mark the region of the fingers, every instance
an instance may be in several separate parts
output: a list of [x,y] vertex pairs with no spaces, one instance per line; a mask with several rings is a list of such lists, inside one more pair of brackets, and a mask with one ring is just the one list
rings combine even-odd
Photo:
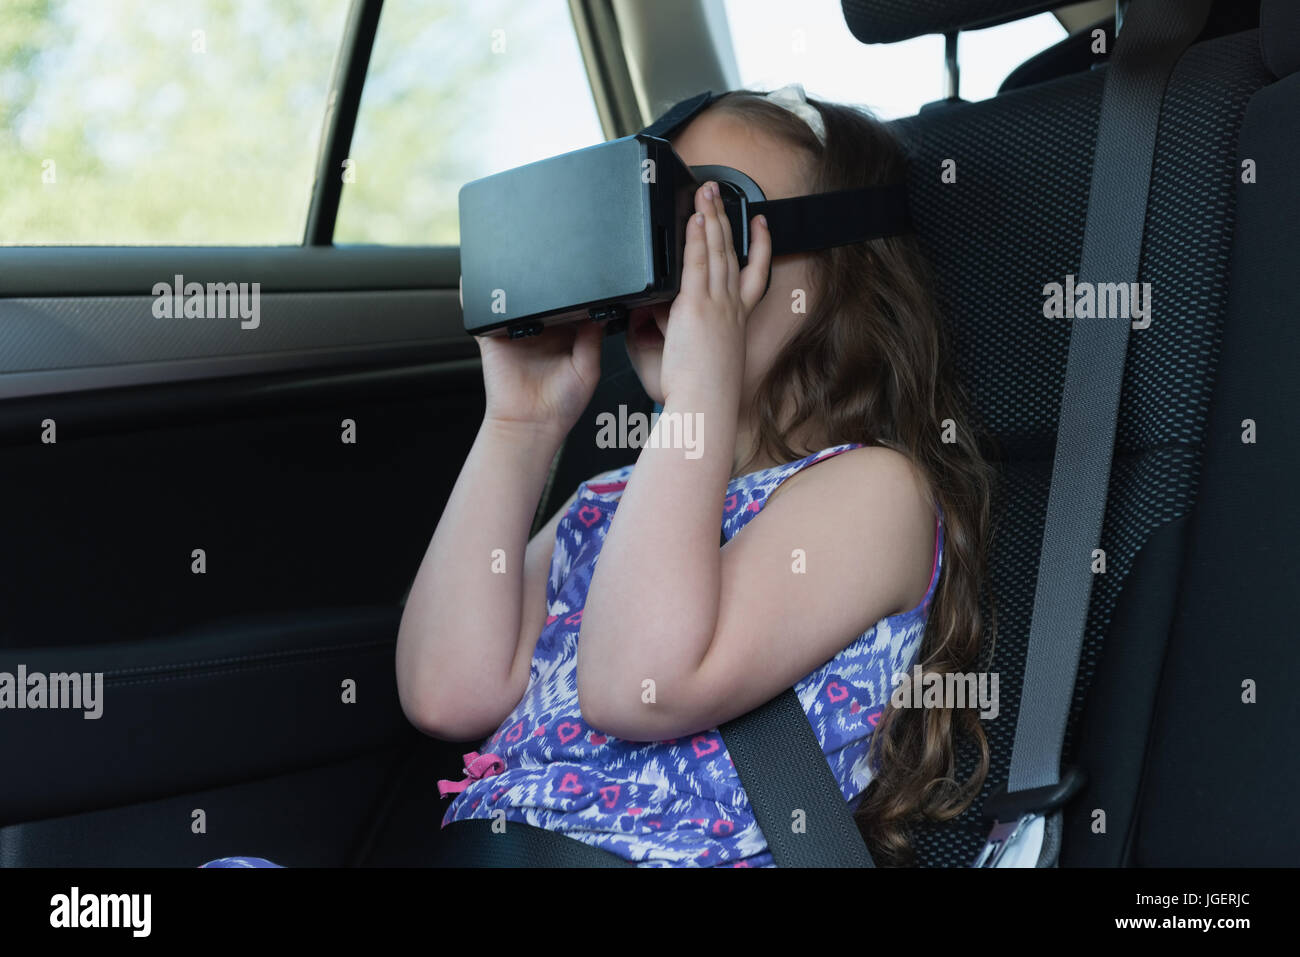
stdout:
[[704,215],[704,223],[707,246],[708,278],[708,290],[710,298],[721,300],[727,296],[727,265],[722,222],[719,218],[721,202],[716,196],[717,189],[716,184],[709,182],[696,192],[696,200],[697,210]]
[[747,315],[762,297],[766,289],[771,247],[765,220],[759,225],[759,216],[752,223],[748,266],[741,271],[735,252],[729,217],[717,185],[710,181],[696,191],[696,212],[688,222],[680,293],[704,296],[719,302],[739,301]]
[[739,268],[738,259],[735,253],[732,228],[726,208],[722,199],[720,187],[714,186],[714,205],[722,233],[723,241],[723,256],[726,267],[725,286],[727,295],[732,298],[737,298],[739,293]]
[[590,383],[598,380],[599,374],[603,337],[603,326],[589,322],[579,322],[572,349],[572,361],[575,369],[584,382]]
[[707,243],[703,214],[696,212],[689,218],[686,229],[686,235],[679,295],[696,296],[707,296],[709,287],[709,267]]
[[752,311],[765,294],[766,290],[771,259],[771,238],[765,217],[760,215],[752,219],[747,266],[739,273],[739,288],[741,302],[746,311]]

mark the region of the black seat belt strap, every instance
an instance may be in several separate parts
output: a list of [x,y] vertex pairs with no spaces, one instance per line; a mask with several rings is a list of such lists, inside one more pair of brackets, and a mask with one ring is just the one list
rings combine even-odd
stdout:
[[751,805],[755,817],[778,867],[871,867],[875,865],[793,687],[758,708],[718,727]]
[[605,868],[636,867],[633,862],[564,834],[519,822],[509,821],[501,831],[491,819],[476,818],[452,822],[443,828],[433,857],[425,866],[468,868]]
[[[1092,557],[1100,539],[1110,476],[1130,320],[1124,317],[1073,320],[1021,699],[1007,787],[994,794],[984,809],[995,825],[975,866],[1033,863],[1023,857],[1034,849],[1022,841],[1039,817],[1044,819],[1044,836],[1036,866],[1054,866],[1060,853],[1061,807],[1082,785],[1082,776],[1072,767],[1062,773],[1061,755],[1083,641],[1093,580]],[[1212,0],[1133,0],[1122,23],[1103,86],[1079,278],[1080,283],[1135,283],[1137,279],[1160,111],[1168,79],[1184,50],[1196,39],[1205,23]]]

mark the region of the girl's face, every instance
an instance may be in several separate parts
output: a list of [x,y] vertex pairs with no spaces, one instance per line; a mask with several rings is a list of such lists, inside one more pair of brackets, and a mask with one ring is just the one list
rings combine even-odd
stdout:
[[[674,149],[687,166],[711,164],[728,166],[743,171],[757,183],[767,199],[781,199],[808,193],[802,151],[753,127],[738,118],[716,111],[703,112],[672,140]],[[806,312],[794,312],[794,289],[804,290],[806,299],[812,298],[808,282],[808,254],[781,255],[772,259],[770,289],[747,319],[745,368],[741,409],[747,407],[762,377],[776,357],[782,345],[806,317]],[[648,395],[659,404],[663,402],[659,372],[671,303],[631,310],[625,338],[630,360]]]

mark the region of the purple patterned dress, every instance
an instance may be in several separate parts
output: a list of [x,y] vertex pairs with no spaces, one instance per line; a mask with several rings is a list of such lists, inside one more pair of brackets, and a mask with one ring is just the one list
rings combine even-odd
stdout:
[[[442,824],[504,813],[504,818],[559,832],[645,866],[775,866],[720,733],[714,729],[685,738],[648,742],[627,741],[602,734],[582,720],[576,690],[577,645],[582,612],[596,560],[633,465],[585,482],[558,527],[547,591],[547,618],[534,655],[529,686],[518,705],[479,750],[466,756],[467,777],[439,784],[444,795],[458,791],[447,810]],[[894,686],[892,675],[910,670],[920,645],[929,608],[942,565],[942,514],[936,517],[935,557],[929,587],[920,606],[883,619],[796,685],[796,691],[847,803],[855,806],[873,776],[866,759],[871,733]],[[724,502],[723,533],[728,540],[757,515],[768,497],[783,480],[816,462],[860,445],[853,443],[835,446],[796,461],[732,479]]]

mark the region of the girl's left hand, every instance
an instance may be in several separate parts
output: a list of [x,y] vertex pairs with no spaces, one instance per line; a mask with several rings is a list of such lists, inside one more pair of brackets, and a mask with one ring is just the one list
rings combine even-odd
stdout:
[[660,373],[660,384],[666,406],[675,389],[684,391],[732,389],[738,397],[744,374],[746,321],[765,293],[770,265],[771,241],[764,216],[752,219],[748,263],[742,271],[735,253],[730,224],[716,183],[709,181],[696,192],[696,212],[687,225],[680,292],[670,307]]

